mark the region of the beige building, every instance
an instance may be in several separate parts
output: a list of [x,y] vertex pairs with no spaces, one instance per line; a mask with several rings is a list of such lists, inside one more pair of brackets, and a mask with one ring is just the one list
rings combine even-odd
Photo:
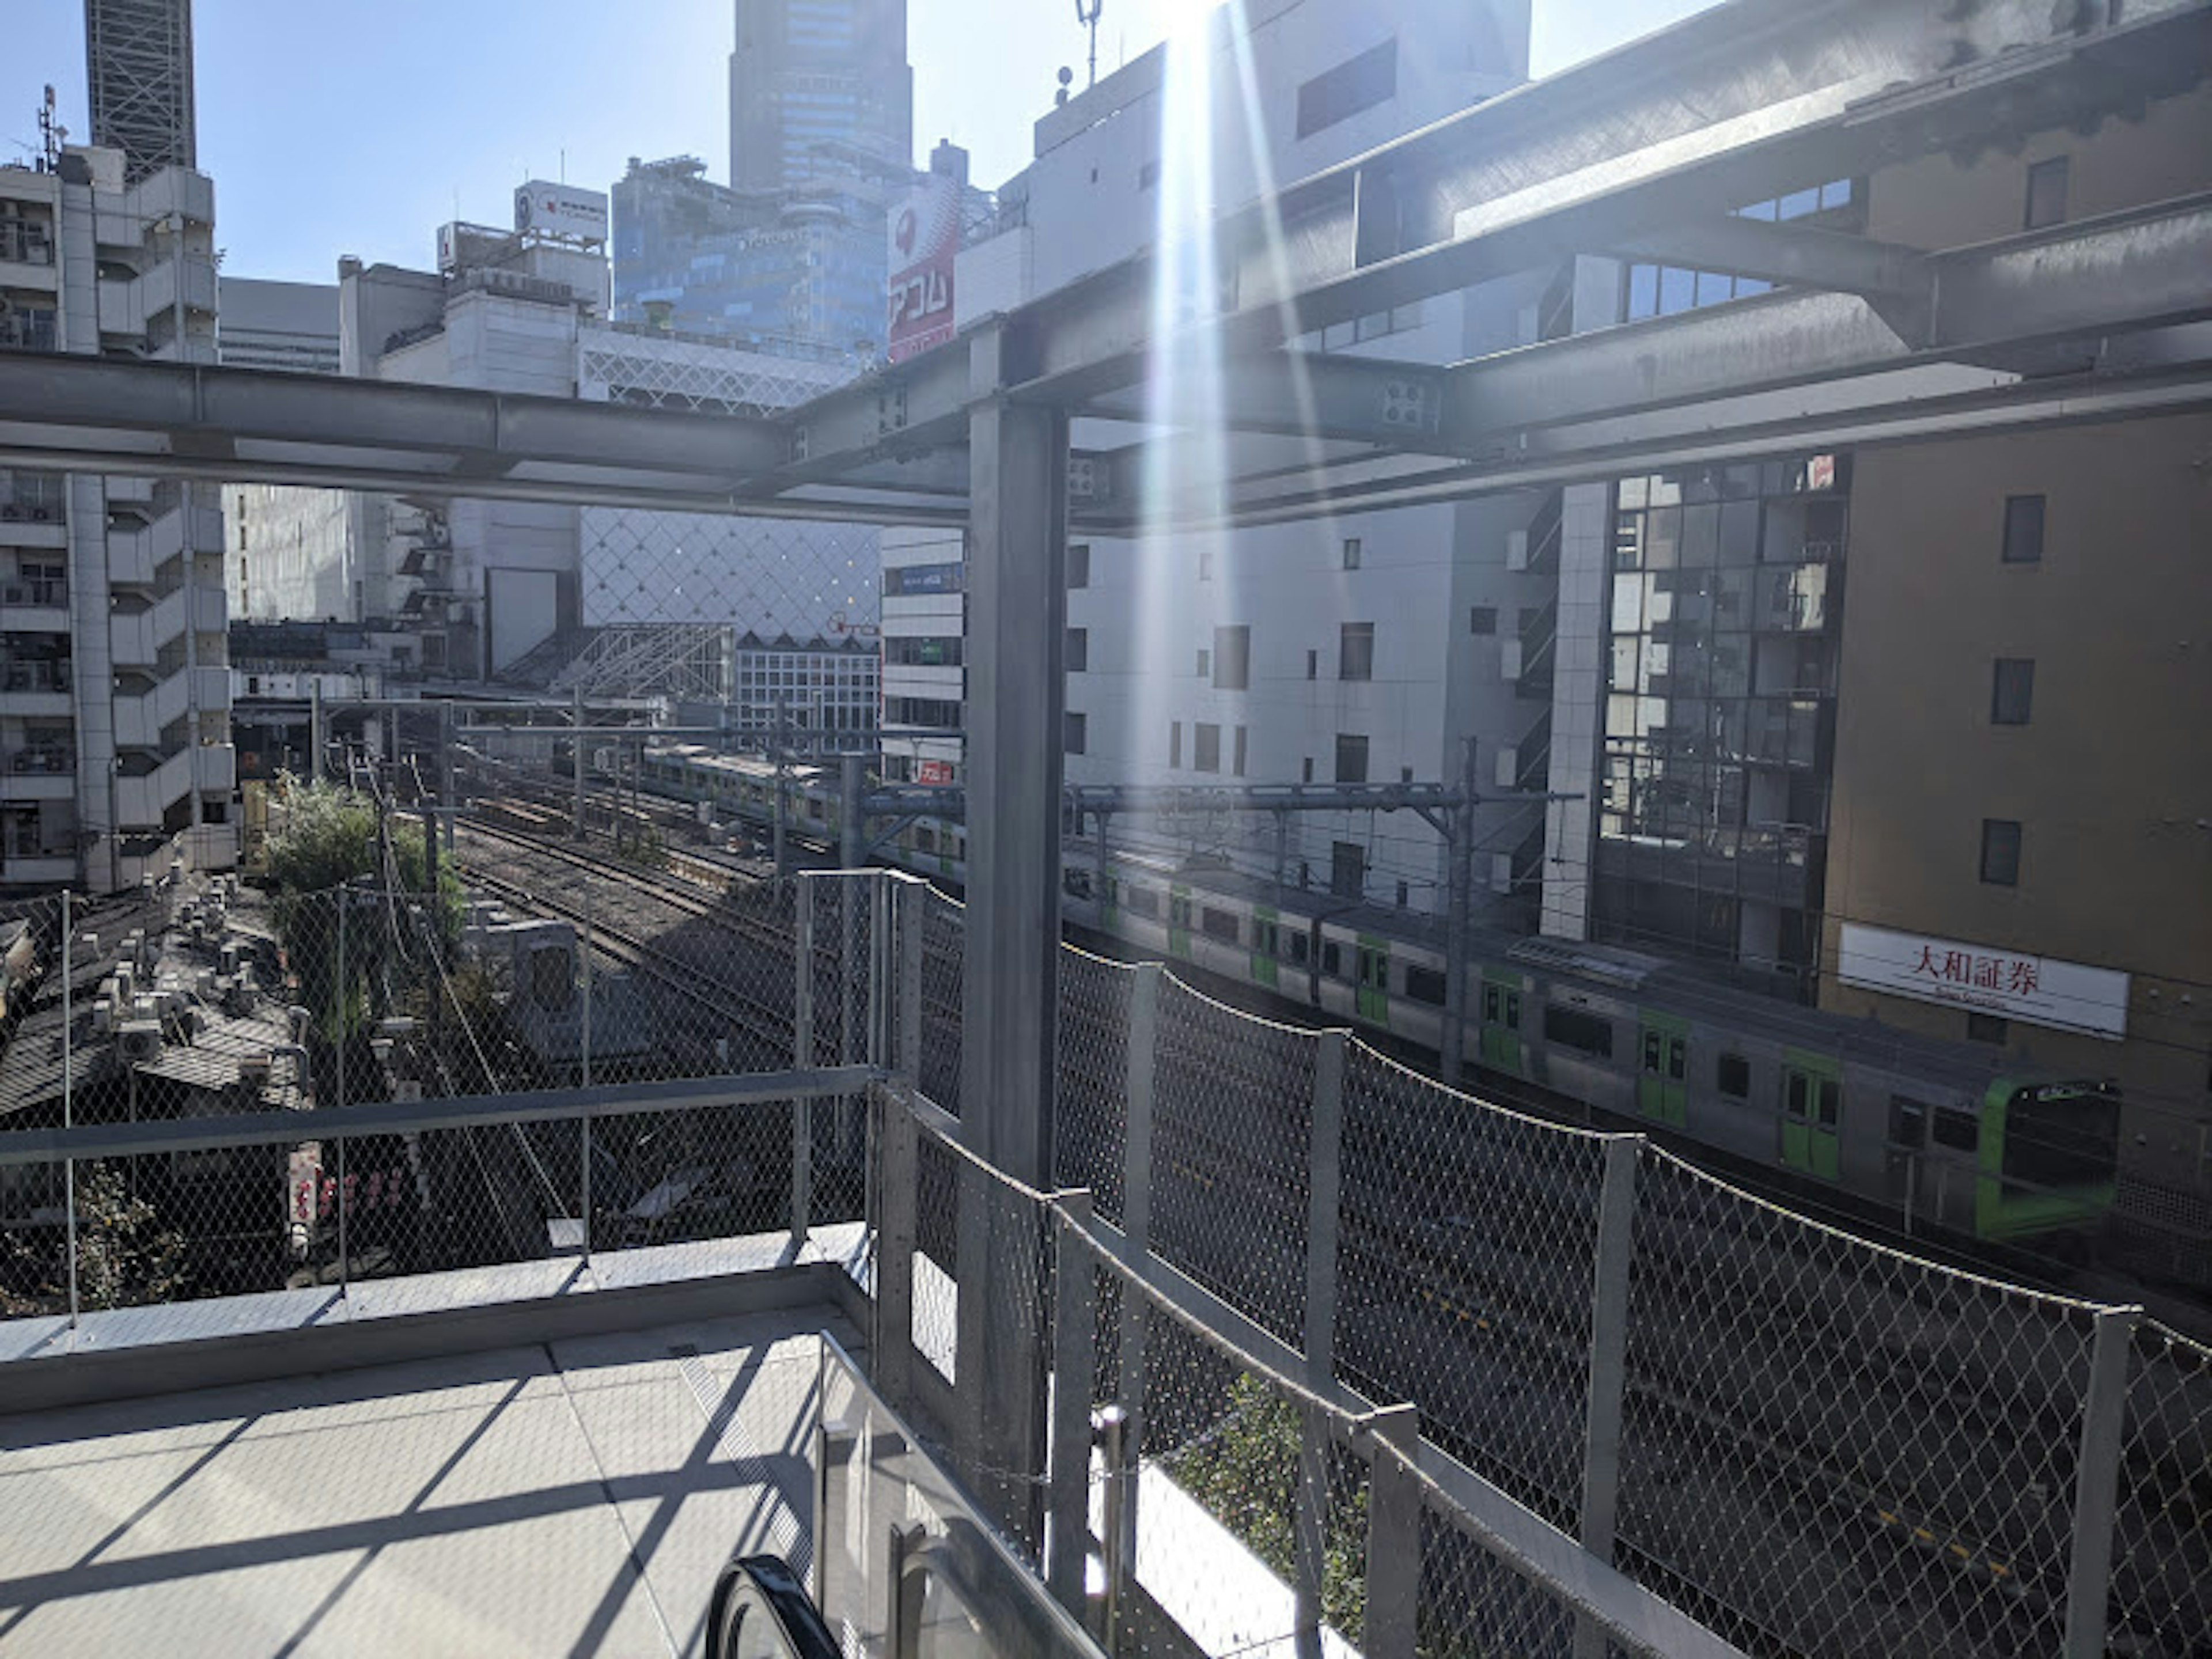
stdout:
[[[2131,1176],[2169,1193],[2182,1215],[2212,1219],[2212,416],[2186,416],[1858,452],[1851,490],[1849,591],[1840,661],[1820,1004],[1953,1040],[1999,1042],[2040,1067],[2118,1079],[2127,1094],[2123,1153]],[[1928,160],[1879,174],[1869,189],[1869,234],[1921,247],[1949,246],[2087,218],[2212,187],[2212,98],[2201,92],[2085,136],[2065,131],[2033,135],[2017,154]]]

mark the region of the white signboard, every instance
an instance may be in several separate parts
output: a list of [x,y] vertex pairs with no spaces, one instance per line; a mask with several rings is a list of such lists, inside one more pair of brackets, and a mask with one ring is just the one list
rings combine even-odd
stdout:
[[1847,921],[1842,927],[1837,978],[1844,983],[2114,1040],[2124,1037],[2130,979],[2124,973],[1959,941],[1883,930]]
[[573,237],[589,241],[605,242],[608,235],[609,203],[606,193],[541,180],[530,180],[517,188],[514,199],[514,225],[516,231]]

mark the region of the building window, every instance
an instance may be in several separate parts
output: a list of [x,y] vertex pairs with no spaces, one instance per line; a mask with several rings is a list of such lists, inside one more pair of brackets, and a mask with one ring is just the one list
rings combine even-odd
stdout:
[[1411,785],[1413,781],[1413,769],[1409,765],[1401,767],[1401,784]]
[[1199,580],[1207,581],[1212,580],[1213,566],[1213,556],[1211,549],[1200,549],[1199,554]]
[[1064,711],[1064,750],[1066,754],[1079,756],[1087,753],[1087,718],[1085,714],[1074,711]]
[[1336,896],[1356,899],[1363,896],[1366,868],[1365,853],[1360,844],[1339,841],[1332,843],[1331,892]]
[[2006,500],[2002,561],[2008,563],[2039,564],[2043,550],[2045,514],[2045,497],[2040,494],[2010,496]]
[[2002,1045],[2008,1040],[2008,1023],[2004,1018],[1983,1012],[1969,1012],[1966,1017],[1966,1036],[1971,1041]]
[[1066,550],[1066,587],[1070,590],[1087,589],[1090,584],[1090,546],[1086,544],[1070,544]]
[[1368,777],[1369,738],[1364,735],[1338,734],[1335,744],[1335,781],[1340,784],[1364,784]]
[[1984,819],[1982,825],[1982,843],[1980,878],[1984,884],[2013,886],[2018,885],[2021,844],[2021,823],[2015,820]]
[[1367,681],[1372,678],[1374,654],[1374,624],[1370,623],[1346,623],[1340,626],[1340,679],[1346,681]]
[[1250,629],[1247,624],[1215,629],[1212,665],[1215,689],[1243,690],[1249,689]]
[[1717,1070],[1717,1087],[1719,1093],[1739,1099],[1748,1098],[1751,1091],[1750,1066],[1747,1058],[1740,1054],[1723,1053],[1718,1056]]
[[1087,629],[1071,627],[1066,631],[1065,670],[1069,672],[1087,672]]
[[1472,635],[1481,636],[1492,635],[1497,632],[1498,611],[1495,606],[1475,606],[1469,611],[1469,631]]
[[1179,769],[1182,764],[1182,729],[1181,721],[1173,721],[1170,726],[1170,748],[1169,763],[1170,769]]
[[1349,571],[1361,569],[1363,551],[1361,538],[1346,538],[1341,543],[1341,568]]
[[1314,761],[1310,756],[1302,758],[1302,782],[1310,784],[1314,779]]
[[1248,753],[1248,728],[1242,724],[1233,728],[1233,749],[1232,774],[1241,778],[1246,775]]
[[1297,137],[1304,139],[1394,96],[1396,89],[1396,42],[1394,37],[1302,84],[1297,91]]
[[1219,724],[1200,722],[1194,725],[1193,769],[1205,773],[1218,773],[1220,769],[1220,729]]
[[2027,169],[2024,228],[2031,231],[2064,223],[2067,216],[2067,197],[2069,169],[2069,158],[2062,155],[2032,165]]
[[1993,725],[2025,726],[2030,722],[2034,665],[2033,659],[1996,659],[1995,664],[1991,715]]
[[1207,648],[1200,647],[1196,651],[1196,675],[1202,679],[1210,677],[1211,666],[1211,653]]
[[1309,649],[1306,654],[1306,678],[1310,681],[1317,679],[1318,652],[1315,649]]

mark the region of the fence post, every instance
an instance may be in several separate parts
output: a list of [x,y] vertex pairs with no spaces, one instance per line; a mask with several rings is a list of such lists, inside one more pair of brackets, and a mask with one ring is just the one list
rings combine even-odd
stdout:
[[[1304,1327],[1305,1381],[1310,1388],[1324,1394],[1334,1385],[1333,1358],[1336,1319],[1344,1081],[1347,1051],[1346,1032],[1335,1029],[1319,1033],[1312,1096]],[[1295,1540],[1295,1645],[1300,1659],[1320,1659],[1321,1599],[1326,1541],[1329,1440],[1327,1424],[1310,1409],[1302,1411]]]
[[1361,1646],[1364,1659],[1413,1659],[1416,1649],[1418,1599],[1421,1570],[1422,1488],[1408,1468],[1419,1447],[1419,1419],[1416,1407],[1403,1403],[1376,1412],[1366,1423],[1376,1443],[1370,1454],[1370,1492],[1365,1564],[1364,1632]]
[[[795,885],[796,921],[794,953],[793,1068],[808,1071],[814,1065],[814,878],[802,873]],[[792,1164],[791,1169],[790,1227],[793,1255],[804,1247],[811,1218],[812,1139],[811,1129],[812,1100],[802,1096],[791,1102]]]
[[[346,1054],[349,1045],[346,933],[350,890],[342,884],[337,891],[337,1025],[336,1065],[337,1105],[345,1105]],[[337,1215],[340,1299],[349,1297],[349,1194],[347,1182],[345,1137],[337,1139]]]
[[[851,1502],[850,1461],[860,1438],[856,1428],[846,1419],[818,1421],[815,1438],[815,1475],[810,1589],[817,1608],[826,1620],[835,1620],[828,1604],[832,1585],[830,1562],[833,1542],[843,1534],[842,1521],[847,1505]],[[817,1387],[817,1410],[826,1409],[827,1393]]]
[[[1606,1564],[1611,1564],[1616,1528],[1631,1271],[1634,1249],[1635,1184],[1644,1139],[1629,1133],[1606,1139],[1593,1258],[1592,1311],[1589,1356],[1580,1540],[1585,1550]],[[1606,1649],[1605,1632],[1585,1618],[1577,1620],[1575,1659],[1601,1659]]]
[[[1128,1264],[1140,1274],[1148,1262],[1158,1007],[1164,969],[1157,962],[1136,967],[1131,989],[1126,1058],[1127,1099],[1123,1178],[1123,1226]],[[1141,1447],[1144,1382],[1146,1366],[1146,1298],[1125,1285],[1121,1297],[1116,1395],[1120,1402],[1113,1431],[1133,1447]],[[1120,1493],[1117,1505],[1108,1510],[1109,1554],[1125,1562],[1133,1559],[1135,1514],[1134,1492],[1122,1493],[1110,1461],[1109,1493]]]
[[1121,1602],[1134,1572],[1134,1538],[1133,1470],[1138,1443],[1127,1407],[1116,1404],[1102,1409],[1092,1419],[1104,1477],[1102,1512],[1103,1594],[1099,1623],[1100,1644],[1109,1656],[1118,1650]]
[[2067,1598],[2064,1659],[2098,1659],[2105,1651],[2118,1482],[2125,1427],[2129,1364],[2134,1330],[2142,1311],[2139,1306],[2100,1309],[2097,1314],[2083,1405]]
[[[71,891],[64,888],[61,896],[63,1005],[63,1098],[64,1130],[73,1127],[73,1066],[74,1043],[71,976],[74,923]],[[64,1158],[68,1316],[69,1328],[75,1331],[81,1316],[77,1252],[77,1218],[75,1200],[74,1158]]]
[[924,1004],[923,988],[927,903],[930,890],[927,883],[911,877],[899,879],[897,940],[898,945],[896,1073],[915,1090],[920,1089]]
[[1087,1603],[1086,1570],[1090,1550],[1089,1480],[1091,1447],[1091,1403],[1097,1369],[1096,1274],[1090,1247],[1084,1235],[1091,1217],[1091,1195],[1086,1188],[1056,1194],[1053,1294],[1053,1386],[1048,1471],[1048,1586],[1054,1596],[1079,1620],[1084,1617]]
[[902,1409],[909,1397],[913,1360],[912,1313],[915,1257],[918,1221],[919,1130],[909,1100],[902,1091],[879,1088],[880,1167],[875,1294],[875,1328],[871,1334],[873,1369],[879,1389],[894,1407]]
[[[586,889],[586,914],[582,925],[580,953],[581,979],[580,1048],[582,1085],[587,1090],[592,1085],[592,975],[591,955],[592,890],[587,883]],[[580,1160],[580,1190],[581,1261],[587,1268],[591,1263],[592,1237],[592,1184],[593,1131],[591,1115],[586,1115],[579,1121]]]

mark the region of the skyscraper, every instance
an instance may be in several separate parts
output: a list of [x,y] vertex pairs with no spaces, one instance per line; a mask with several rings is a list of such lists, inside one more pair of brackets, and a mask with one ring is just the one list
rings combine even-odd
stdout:
[[731,58],[731,185],[740,191],[802,189],[865,160],[907,169],[912,158],[911,71],[907,60],[906,0],[736,0],[736,46]]
[[88,100],[94,144],[121,150],[125,157],[125,184],[134,185],[167,167],[197,167],[191,35],[191,0],[85,0]]

